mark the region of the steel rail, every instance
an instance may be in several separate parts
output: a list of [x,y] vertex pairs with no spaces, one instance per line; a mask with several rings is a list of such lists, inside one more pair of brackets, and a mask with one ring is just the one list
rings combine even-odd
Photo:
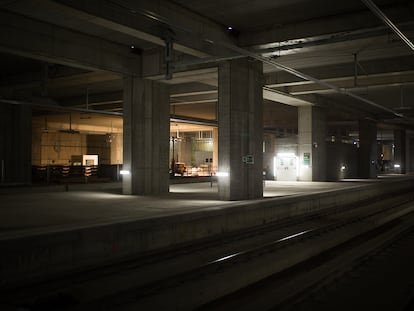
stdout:
[[[130,301],[130,295],[139,300],[165,289],[173,288],[176,284],[194,280],[194,275],[201,276],[207,276],[216,271],[220,271],[225,267],[244,262],[247,260],[252,260],[270,252],[274,252],[288,246],[292,246],[299,241],[304,241],[321,235],[333,233],[337,229],[345,228],[354,223],[365,222],[372,217],[377,217],[383,212],[389,211],[393,209],[406,201],[406,198],[401,201],[395,202],[396,206],[390,207],[387,203],[385,207],[379,211],[367,206],[368,210],[364,209],[361,216],[359,208],[355,208],[356,215],[349,216],[344,219],[331,219],[329,222],[316,227],[307,225],[307,229],[302,229],[282,235],[274,240],[265,242],[265,243],[222,256],[216,258],[187,271],[180,272],[149,284],[131,288],[124,293],[119,293],[87,302],[85,307],[92,306],[96,303],[100,304],[108,302],[115,298],[119,302],[126,298],[125,302]],[[128,270],[128,275],[132,274],[132,270],[140,267],[124,263],[122,267]],[[341,211],[346,213],[350,210],[344,207]],[[120,272],[117,268],[112,273],[119,274]],[[193,254],[194,249],[187,252],[188,255]],[[52,301],[55,294],[50,293]],[[151,257],[150,263],[157,258]],[[112,275],[107,271],[104,276]],[[121,277],[125,282],[125,276]],[[70,295],[70,290],[66,295]],[[33,288],[29,291],[32,293]],[[382,201],[380,205],[384,205]],[[80,284],[77,280],[76,284]],[[395,197],[390,199],[395,200]],[[103,281],[98,281],[99,284]]]

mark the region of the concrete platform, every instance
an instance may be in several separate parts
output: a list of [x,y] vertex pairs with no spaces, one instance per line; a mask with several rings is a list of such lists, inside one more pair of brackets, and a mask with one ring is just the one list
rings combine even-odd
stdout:
[[70,185],[68,191],[62,186],[0,189],[0,248],[2,252],[0,259],[0,289],[17,284],[77,271],[114,262],[159,249],[170,247],[215,235],[242,229],[345,204],[354,204],[386,194],[391,195],[397,193],[413,191],[414,185],[414,178],[409,176],[402,177],[398,176],[373,180],[352,180],[340,182],[283,182],[265,181],[265,198],[258,200],[230,202],[219,201],[216,186],[210,187],[210,183],[184,184],[171,185],[171,193],[158,197],[149,197],[121,195],[120,184],[98,184]]
[[[81,228],[88,226],[133,220],[152,218],[212,209],[223,209],[237,202],[221,201],[218,198],[216,183],[198,183],[172,184],[168,195],[156,197],[121,195],[121,183],[91,184],[83,184],[69,185],[67,190],[65,185],[45,186],[40,186],[28,188],[9,188],[0,190],[0,237],[22,235],[56,230]],[[265,181],[264,198],[281,197],[296,195],[301,195],[363,186],[379,180],[351,180],[342,182],[291,182]]]

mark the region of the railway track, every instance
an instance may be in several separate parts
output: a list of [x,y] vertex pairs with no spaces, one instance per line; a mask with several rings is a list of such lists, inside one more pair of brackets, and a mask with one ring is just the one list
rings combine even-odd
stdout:
[[377,228],[348,241],[280,273],[274,275],[264,280],[201,307],[200,310],[227,310],[234,308],[241,310],[273,310],[286,311],[317,310],[385,310],[407,311],[412,310],[414,300],[414,253],[412,249],[414,240],[414,214],[411,212],[403,217],[399,217]]
[[[323,212],[263,226],[190,245],[186,245],[173,251],[153,253],[108,266],[92,269],[56,279],[3,290],[0,304],[12,310],[24,309],[30,310],[134,310],[138,308],[164,310],[189,310],[199,307],[209,309],[220,309],[214,301],[274,275],[280,274],[324,253],[376,231],[381,231],[395,223],[402,217],[414,211],[412,200],[413,195],[409,193],[381,199],[374,202],[367,202],[362,206],[348,206],[327,210]],[[271,307],[291,301],[294,290],[277,297],[284,297],[278,302],[272,301]],[[339,273],[330,271],[329,276]]]
[[299,296],[296,300],[282,306],[273,306],[271,310],[297,311],[306,310],[381,310],[409,311],[414,309],[414,253],[413,249],[414,243],[414,225],[412,221],[405,231],[389,240],[375,252],[361,257],[357,262],[348,265],[346,269],[342,269],[342,273],[331,277],[303,295]]

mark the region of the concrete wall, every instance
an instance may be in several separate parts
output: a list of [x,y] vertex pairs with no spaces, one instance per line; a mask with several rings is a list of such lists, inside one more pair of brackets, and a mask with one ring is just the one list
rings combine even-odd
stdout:
[[41,134],[41,142],[35,141],[33,142],[34,148],[32,149],[38,149],[37,145],[40,144],[41,154],[41,158],[40,165],[70,165],[71,163],[72,156],[76,155],[80,155],[87,154],[87,138],[85,134],[75,133],[47,132]]
[[114,134],[111,134],[110,162],[110,164],[122,164],[123,162],[123,137],[122,133],[118,133]]
[[[119,118],[95,115],[88,115],[77,113],[71,113],[70,122],[68,114],[49,114],[45,117],[34,116],[32,119],[32,165],[66,165],[71,164],[72,155],[95,154],[99,154],[99,163],[106,164],[122,164],[123,145],[122,128],[122,120]],[[71,128],[73,133],[66,132]]]
[[414,187],[414,179],[407,178],[403,180],[388,180],[363,186],[306,195],[235,203],[225,209],[213,209],[171,216],[140,220],[121,221],[117,223],[104,224],[95,227],[64,229],[46,229],[35,234],[28,235],[23,234],[8,236],[3,234],[0,240],[0,248],[2,252],[0,259],[0,288],[32,279],[36,279],[88,268],[92,265],[97,266],[117,261],[129,256],[134,256],[159,249],[170,247],[204,238],[222,234],[292,217],[322,210],[395,195],[401,193],[407,193],[412,196],[411,192]]
[[87,149],[86,154],[97,155],[98,155],[99,164],[110,164],[111,152],[111,144],[109,141],[108,135],[104,134],[106,135],[87,135],[86,137]]
[[112,134],[110,139],[107,134],[95,135],[90,135],[78,133],[48,132],[43,132],[39,129],[34,129],[33,133],[32,154],[32,165],[71,165],[72,156],[88,154],[98,154],[99,164],[122,164],[122,135],[118,134]]

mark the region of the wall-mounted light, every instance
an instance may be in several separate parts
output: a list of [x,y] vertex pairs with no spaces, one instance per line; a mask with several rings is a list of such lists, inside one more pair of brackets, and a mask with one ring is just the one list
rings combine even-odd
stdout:
[[400,164],[394,164],[394,168],[400,168],[401,167]]
[[343,164],[340,169],[342,171],[344,171],[346,168]]
[[282,158],[295,157],[297,156],[293,153],[288,152],[286,153],[279,153],[278,152],[277,157]]
[[216,176],[221,177],[227,177],[229,176],[229,172],[219,171],[217,173],[216,171]]
[[120,170],[120,174],[123,175],[130,175],[130,171],[128,170]]

